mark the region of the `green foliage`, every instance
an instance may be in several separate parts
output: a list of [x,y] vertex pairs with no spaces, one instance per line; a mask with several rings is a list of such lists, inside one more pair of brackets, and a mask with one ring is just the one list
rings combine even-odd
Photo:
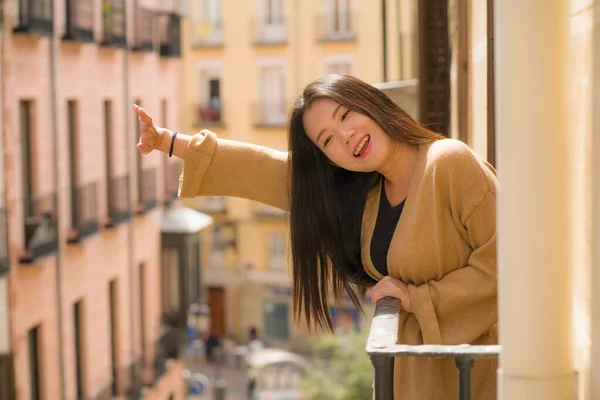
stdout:
[[365,351],[367,333],[338,336],[327,335],[313,345],[313,352],[315,359],[314,366],[310,370],[302,385],[306,400],[370,400],[374,397],[372,388],[374,373],[370,360]]

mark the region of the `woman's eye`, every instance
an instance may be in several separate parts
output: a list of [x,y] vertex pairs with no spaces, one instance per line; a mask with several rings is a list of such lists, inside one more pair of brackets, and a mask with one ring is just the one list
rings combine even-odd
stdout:
[[342,121],[344,121],[349,113],[350,111],[350,109],[349,109],[342,115],[341,120]]
[[327,144],[331,141],[332,137],[333,136],[329,136],[325,139],[324,143],[323,147],[324,145],[324,147],[328,145]]

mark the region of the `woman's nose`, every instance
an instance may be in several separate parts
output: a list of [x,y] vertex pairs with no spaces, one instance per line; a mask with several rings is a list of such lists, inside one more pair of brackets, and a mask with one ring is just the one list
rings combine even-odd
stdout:
[[345,134],[345,145],[348,145],[352,139],[355,134],[355,132],[354,131],[350,131]]

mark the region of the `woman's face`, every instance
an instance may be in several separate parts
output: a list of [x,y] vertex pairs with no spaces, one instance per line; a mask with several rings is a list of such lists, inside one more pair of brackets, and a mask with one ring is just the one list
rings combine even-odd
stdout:
[[356,111],[349,109],[330,99],[322,98],[314,101],[310,108],[303,114],[303,123],[305,131],[312,142],[336,165],[347,170],[358,172],[370,172],[380,170],[392,149],[391,140],[383,131],[380,126],[367,116]]

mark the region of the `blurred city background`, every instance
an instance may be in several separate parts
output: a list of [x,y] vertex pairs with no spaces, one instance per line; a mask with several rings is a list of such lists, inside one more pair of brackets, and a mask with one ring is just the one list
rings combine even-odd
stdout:
[[[287,213],[239,198],[211,197],[183,200],[176,198],[182,162],[158,152],[143,157],[134,150],[138,140],[137,119],[130,106],[138,103],[152,115],[156,124],[189,134],[208,128],[220,137],[287,149],[286,118],[292,102],[308,82],[330,73],[354,75],[384,90],[416,119],[442,134],[464,141],[495,166],[496,162],[496,91],[510,80],[498,81],[494,66],[494,21],[512,24],[507,14],[494,16],[495,0],[0,0],[0,256],[0,399],[182,399],[335,400],[370,399],[373,370],[364,348],[374,307],[364,298],[365,314],[361,315],[347,298],[329,306],[337,336],[309,333],[304,324],[294,324],[290,288]],[[593,360],[590,339],[593,328],[592,274],[592,143],[593,47],[598,40],[599,3],[592,0],[551,0],[546,7],[559,6],[570,29],[563,30],[566,53],[562,60],[571,78],[561,78],[569,104],[568,129],[577,140],[556,163],[572,160],[573,208],[582,213],[570,232],[576,239],[570,296],[578,293],[573,312],[558,313],[577,333],[570,340],[582,398],[592,398]],[[545,10],[546,2],[524,1],[526,17]],[[551,39],[543,35],[538,44],[552,46]],[[541,24],[530,18],[532,32]]]

